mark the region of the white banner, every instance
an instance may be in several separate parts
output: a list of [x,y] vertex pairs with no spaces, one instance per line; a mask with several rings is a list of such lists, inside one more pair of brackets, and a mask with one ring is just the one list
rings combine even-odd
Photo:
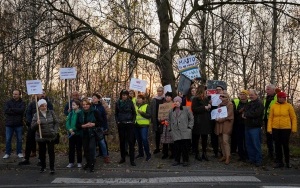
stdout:
[[191,80],[194,80],[195,78],[199,78],[201,77],[199,69],[196,65],[194,68],[186,70],[181,72],[180,70],[180,72]]
[[178,59],[177,62],[179,70],[187,69],[188,68],[194,66],[198,64],[198,61],[196,57],[194,56],[196,55],[192,55],[190,56]]
[[226,106],[222,106],[222,107],[215,109],[211,111],[211,119],[224,118],[228,116],[227,108]]
[[66,79],[76,79],[77,72],[75,67],[70,67],[72,68],[60,68],[60,78],[61,80]]
[[30,95],[37,94],[41,94],[43,93],[42,84],[41,80],[26,80],[27,94]]
[[131,78],[129,89],[134,90],[140,91],[142,92],[146,92],[147,81],[134,78]]
[[102,100],[104,100],[108,105],[110,109],[111,106],[111,98],[102,98]]

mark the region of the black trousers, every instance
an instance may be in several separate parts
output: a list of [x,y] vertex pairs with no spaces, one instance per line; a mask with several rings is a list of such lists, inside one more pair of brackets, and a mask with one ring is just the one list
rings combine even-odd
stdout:
[[160,142],[161,132],[159,131],[155,131],[155,146],[156,148],[154,149],[159,150],[160,146]]
[[54,169],[55,156],[54,147],[54,143],[53,141],[49,142],[51,141],[45,141],[43,142],[38,142],[39,148],[39,155],[41,163],[41,167],[44,168],[46,168],[46,152],[48,149],[49,163],[50,169]]
[[249,158],[248,157],[246,148],[245,135],[245,125],[241,124],[238,124],[237,127],[238,127],[237,130],[237,138],[238,152],[240,159],[244,160]]
[[171,156],[175,157],[174,156],[174,152],[175,154],[174,148],[174,144],[172,143],[166,144],[168,143],[164,144],[163,143],[163,148],[162,152],[164,156],[168,156],[170,150]]
[[69,163],[74,163],[75,161],[75,151],[77,155],[77,163],[82,163],[82,137],[79,135],[74,135],[69,138]]
[[[267,132],[267,127],[268,121],[265,121],[265,125],[266,139],[268,151],[269,156],[273,156],[274,148],[274,144],[273,135]],[[277,152],[275,147],[275,153]]]
[[134,160],[134,155],[135,149],[134,147],[135,143],[135,139],[134,124],[126,124],[120,123],[119,125],[118,123],[118,128],[120,147],[121,158],[125,160],[126,154],[126,143],[125,145],[126,141],[129,147],[129,151],[130,161],[133,162]]
[[83,138],[82,142],[84,150],[84,156],[89,167],[95,166],[94,165],[95,154],[96,148],[96,138],[94,136],[90,136],[88,130],[84,130],[83,133]]
[[195,155],[199,155],[199,141],[201,137],[201,141],[202,151],[204,153],[206,153],[207,149],[208,138],[208,134],[202,134],[200,135],[196,134],[192,134],[192,148],[195,153]]
[[180,162],[181,156],[182,156],[183,163],[184,162],[188,162],[189,160],[189,152],[188,154],[189,148],[188,148],[190,141],[190,139],[181,139],[183,140],[178,140],[174,141],[175,153],[175,160],[176,162]]
[[[288,165],[290,161],[289,150],[289,140],[291,132],[291,129],[272,129],[272,134],[275,141],[276,159],[278,163],[283,163],[283,154],[284,152],[285,161]],[[283,149],[283,153],[282,151]]]
[[29,126],[28,128],[26,138],[25,154],[25,160],[29,160],[31,152],[36,152],[36,147],[35,134],[35,130],[32,130]]

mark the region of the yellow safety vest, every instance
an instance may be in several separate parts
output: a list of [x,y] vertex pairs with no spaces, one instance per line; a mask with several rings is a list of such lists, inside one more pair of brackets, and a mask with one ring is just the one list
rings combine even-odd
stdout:
[[[277,102],[277,93],[274,97],[274,98],[270,103],[267,110],[267,120],[268,118],[271,106]],[[264,98],[263,102],[264,108],[266,103],[266,98]],[[265,117],[265,109],[264,112],[264,116],[262,117]]]
[[146,112],[148,105],[149,104],[145,104],[141,106],[140,107],[136,106],[136,115],[137,113],[136,119],[136,123],[140,126],[149,126],[150,124],[150,117],[149,119],[145,118],[138,113],[138,110],[142,110],[141,111],[146,113]]

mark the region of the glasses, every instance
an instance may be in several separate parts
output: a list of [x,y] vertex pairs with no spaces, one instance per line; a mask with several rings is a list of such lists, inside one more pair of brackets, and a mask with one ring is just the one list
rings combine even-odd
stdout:
[[220,95],[220,98],[228,98],[226,96]]

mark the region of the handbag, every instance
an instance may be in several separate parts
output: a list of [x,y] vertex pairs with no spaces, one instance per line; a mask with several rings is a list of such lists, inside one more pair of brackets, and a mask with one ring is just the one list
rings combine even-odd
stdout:
[[60,134],[58,133],[56,133],[56,138],[54,140],[54,144],[59,144],[60,142]]
[[93,130],[93,131],[95,134],[95,136],[97,140],[101,140],[104,139],[104,134],[102,128],[98,127],[95,127]]

